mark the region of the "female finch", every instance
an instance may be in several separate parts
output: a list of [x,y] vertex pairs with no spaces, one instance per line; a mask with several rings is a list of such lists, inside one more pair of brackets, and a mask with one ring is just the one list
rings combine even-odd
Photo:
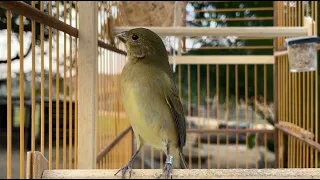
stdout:
[[163,172],[158,178],[164,173],[166,178],[172,177],[172,168],[186,168],[186,164],[182,152],[186,142],[186,124],[182,105],[178,96],[178,92],[173,79],[173,73],[169,64],[167,52],[162,40],[158,35],[150,30],[143,28],[138,28],[118,34],[117,38],[125,44],[127,52],[127,62],[121,74],[120,83],[120,88],[121,98],[129,119],[137,141],[137,145],[138,149],[132,157],[128,164],[121,168],[115,175],[122,171],[123,179],[128,169],[131,178],[131,166],[134,159],[144,145],[147,144],[155,148],[163,151],[166,155],[166,160]]

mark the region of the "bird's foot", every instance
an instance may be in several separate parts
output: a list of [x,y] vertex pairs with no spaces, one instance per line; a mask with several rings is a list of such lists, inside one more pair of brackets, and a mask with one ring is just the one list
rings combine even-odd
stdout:
[[162,173],[158,176],[156,176],[157,179],[162,178],[160,177],[164,174],[165,179],[172,179],[172,175],[173,167],[172,169],[173,165],[172,166],[173,162],[172,163],[173,159],[172,156],[169,156],[169,157],[166,161],[165,165],[163,169],[163,173]]
[[121,170],[122,174],[122,179],[125,179],[126,172],[129,171],[129,180],[131,177],[132,169],[130,165],[131,164],[128,164],[124,166],[117,171],[117,173],[113,174],[116,176]]
[[159,176],[155,175],[156,178],[159,179],[161,178],[164,173],[165,180],[166,179],[172,179],[172,169],[173,171],[172,166],[172,164],[168,163],[166,163],[163,169],[163,174],[162,172]]

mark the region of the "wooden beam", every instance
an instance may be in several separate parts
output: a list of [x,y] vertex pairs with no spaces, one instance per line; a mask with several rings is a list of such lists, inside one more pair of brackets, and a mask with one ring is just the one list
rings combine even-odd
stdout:
[[[287,46],[282,46],[284,47],[279,48],[278,51],[276,51],[274,52],[274,56],[278,57],[279,56],[289,55],[288,54]],[[319,50],[320,50],[320,46],[318,43],[317,48]]]
[[320,144],[311,139],[309,139],[303,134],[302,134],[295,132],[287,127],[284,126],[278,123],[279,124],[275,124],[275,127],[280,130],[289,135],[301,141],[307,145],[311,147],[315,150],[319,152],[320,152]]
[[99,163],[99,161],[113,149],[125,136],[126,135],[131,131],[132,131],[132,127],[130,126],[124,130],[114,139],[105,147],[104,147],[102,151],[97,155],[96,162]]
[[[278,66],[279,62],[275,62],[273,66],[273,89],[274,113],[274,123],[277,123],[278,121],[278,107],[279,103],[278,98]],[[275,159],[274,166],[275,168],[279,168],[279,153],[280,155],[279,146],[279,131],[276,129],[274,129],[274,145]],[[273,24],[273,26],[278,27],[279,25],[278,21],[279,17],[278,7],[281,2],[277,1],[274,1],[273,4],[273,10],[274,8],[273,15],[274,19]],[[279,42],[279,38],[274,38],[273,42],[274,50],[273,49],[274,53],[275,54],[275,50],[279,48],[278,46]],[[277,59],[276,56],[274,56],[275,61]]]
[[79,145],[78,154],[79,159],[77,168],[81,169],[95,169],[96,163],[96,141],[95,136],[96,128],[96,85],[97,65],[98,43],[97,36],[98,38],[97,25],[97,1],[80,1],[79,5],[79,60],[78,68],[79,76],[78,74],[79,82],[79,91],[78,122],[79,126],[78,133],[78,147]]
[[10,10],[20,15],[22,15],[33,20],[34,20],[39,23],[47,25],[55,29],[65,32],[70,35],[74,37],[78,37],[78,29],[69,25],[42,11],[36,8],[35,8],[28,4],[22,1],[0,1],[0,7]]
[[111,51],[121,54],[126,56],[127,54],[126,52],[120,49],[119,49],[116,47],[112,45],[106,43],[100,40],[98,40],[98,46]]
[[307,36],[312,36],[313,34],[313,21],[311,17],[310,16],[306,16],[305,18],[304,16],[304,22],[303,26],[307,29]]
[[273,11],[274,8],[272,7],[260,7],[258,8],[229,8],[213,9],[199,9],[201,10],[188,11],[188,13],[197,12],[232,12],[237,11],[235,12],[250,11]]
[[288,51],[286,50],[282,50],[284,51],[275,51],[274,54],[275,57],[288,55]]
[[289,122],[279,121],[281,122],[277,123],[278,125],[286,128],[289,129],[298,134],[302,137],[310,139],[314,139],[315,136],[314,133],[313,133],[302,128],[293,123]]
[[175,59],[175,63],[178,64],[274,64],[274,58],[273,56],[253,55],[242,55],[236,56],[238,55],[232,56],[225,55],[217,56],[214,55],[210,56],[193,56],[190,55],[186,56],[170,56],[169,59],[170,64],[173,64],[174,57]]
[[270,129],[187,129],[187,133],[207,134],[224,134],[226,133],[231,134],[248,133],[259,133],[263,134],[267,133],[270,134],[274,133],[274,130]]
[[[295,37],[300,36],[304,36],[308,35],[308,31],[307,27],[233,27],[219,28],[197,27],[143,27],[151,30],[156,33],[160,36],[226,36],[249,37],[256,37],[263,38],[267,37],[274,38],[284,36],[293,36]],[[113,32],[115,35],[121,32],[130,30],[139,27],[114,27]]]
[[[301,179],[316,179],[320,178],[320,173],[319,169],[315,168],[290,168],[286,169],[182,169],[173,169],[173,179]],[[45,179],[105,179],[117,179],[121,178],[121,172],[116,176],[113,175],[119,170],[117,169],[98,169],[94,170],[46,170],[43,174],[42,178]],[[131,179],[155,179],[154,175],[162,173],[162,169],[133,169]]]
[[31,152],[27,152],[27,160],[26,175],[26,179],[41,179],[42,175],[44,171],[49,169],[49,163],[47,159],[39,152],[37,151],[33,152],[29,151]]
[[269,17],[271,16],[267,17],[262,17],[250,18],[246,17],[238,18],[223,18],[225,19],[219,18],[198,18],[191,20],[185,20],[188,22],[198,22],[205,21],[209,22],[211,21],[220,22],[241,21],[262,21],[273,20],[273,17]]

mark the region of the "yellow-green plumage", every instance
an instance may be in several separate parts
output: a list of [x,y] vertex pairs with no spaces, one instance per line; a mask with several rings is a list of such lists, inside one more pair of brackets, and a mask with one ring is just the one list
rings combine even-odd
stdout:
[[185,164],[181,153],[186,141],[186,125],[183,110],[173,78],[173,74],[168,61],[168,56],[164,45],[160,37],[148,29],[138,28],[123,33],[119,39],[123,41],[126,45],[128,61],[121,74],[120,83],[121,99],[130,121],[138,144],[138,150],[146,143],[157,149],[162,150],[167,154],[167,144],[169,144],[169,153],[173,158],[173,164],[174,168],[186,168],[181,164]]

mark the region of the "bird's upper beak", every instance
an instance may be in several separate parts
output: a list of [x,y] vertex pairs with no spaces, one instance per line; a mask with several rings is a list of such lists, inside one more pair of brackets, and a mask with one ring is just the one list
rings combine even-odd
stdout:
[[128,42],[127,41],[127,31],[123,31],[125,32],[122,32],[115,36],[118,38],[118,39],[124,43]]

